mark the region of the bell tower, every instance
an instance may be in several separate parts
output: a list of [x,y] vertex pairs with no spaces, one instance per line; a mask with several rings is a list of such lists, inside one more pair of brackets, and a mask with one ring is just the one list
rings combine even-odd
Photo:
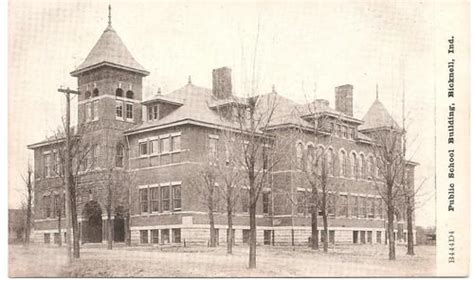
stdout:
[[107,27],[84,61],[75,70],[71,72],[71,76],[78,78],[78,87],[80,93],[78,103],[78,123],[89,125],[99,128],[113,128],[123,130],[136,124],[141,122],[141,108],[140,103],[142,99],[142,79],[149,74],[133,57],[117,33],[112,27],[111,14],[111,8],[109,4],[109,18]]
[[123,132],[142,121],[142,81],[145,76],[150,75],[148,71],[136,61],[112,26],[111,9],[109,4],[109,15],[108,25],[86,58],[75,70],[70,73],[73,77],[77,77],[78,87],[80,94],[78,100],[78,124],[86,129],[86,135],[101,152],[93,152],[103,158],[109,157],[111,160],[97,159],[97,166],[113,163],[113,156],[117,152],[120,145],[125,146]]

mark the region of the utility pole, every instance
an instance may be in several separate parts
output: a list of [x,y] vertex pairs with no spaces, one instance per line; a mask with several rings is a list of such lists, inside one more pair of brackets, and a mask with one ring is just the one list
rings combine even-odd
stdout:
[[66,234],[67,250],[68,262],[70,263],[72,260],[72,254],[71,247],[72,243],[71,234],[71,208],[76,206],[71,206],[70,195],[71,186],[70,188],[71,169],[71,165],[70,142],[70,95],[73,94],[79,95],[79,91],[72,90],[68,88],[64,89],[59,87],[58,92],[64,93],[66,97],[66,123],[65,127],[66,141],[65,169],[65,194],[66,218]]

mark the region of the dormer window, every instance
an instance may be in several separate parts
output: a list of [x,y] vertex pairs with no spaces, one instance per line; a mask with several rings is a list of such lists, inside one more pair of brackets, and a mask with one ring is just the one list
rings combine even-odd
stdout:
[[96,88],[94,88],[93,93],[93,97],[97,97],[99,94],[99,90]]
[[148,115],[148,120],[150,121],[159,119],[158,118],[158,105],[156,104],[152,105],[150,105],[147,107]]
[[135,98],[134,97],[134,92],[130,90],[129,89],[126,93],[126,98],[131,99]]
[[115,95],[118,97],[123,97],[123,90],[121,88],[117,88],[115,92]]

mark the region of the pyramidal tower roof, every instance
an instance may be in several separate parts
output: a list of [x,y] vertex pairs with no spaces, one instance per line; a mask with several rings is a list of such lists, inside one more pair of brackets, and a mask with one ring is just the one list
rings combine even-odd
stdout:
[[111,22],[111,9],[109,4],[109,21],[107,27],[84,61],[73,71],[71,73],[72,76],[76,76],[83,72],[106,65],[123,69],[139,73],[145,76],[149,74],[147,70],[135,60],[117,33],[112,27]]
[[365,130],[386,127],[392,127],[398,129],[400,128],[396,122],[389,113],[383,104],[379,101],[377,93],[377,97],[363,118],[364,123],[359,126],[359,130]]

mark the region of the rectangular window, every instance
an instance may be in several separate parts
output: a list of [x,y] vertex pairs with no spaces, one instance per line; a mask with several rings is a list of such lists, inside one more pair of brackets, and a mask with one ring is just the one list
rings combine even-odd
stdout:
[[173,185],[173,210],[175,210],[176,211],[181,210],[181,185]]
[[93,145],[91,148],[91,164],[90,162],[91,168],[94,168],[98,166],[98,159],[99,149],[98,145]]
[[152,187],[154,188],[150,188],[150,204],[151,212],[159,212],[159,187]]
[[366,218],[367,216],[367,199],[366,197],[362,197],[361,200],[362,200],[361,209],[362,207],[362,212],[361,214],[363,218]]
[[343,216],[347,217],[348,215],[348,200],[347,195],[340,195],[340,204],[341,208],[339,208],[339,216]]
[[159,242],[159,230],[155,229],[151,230],[151,240],[153,244],[158,244]]
[[158,118],[158,105],[151,105],[147,107],[148,113],[148,120],[157,120]]
[[170,243],[170,236],[169,229],[162,229],[161,232],[161,242],[162,244],[166,244]]
[[50,234],[49,233],[45,233],[44,236],[44,243],[46,244],[50,244]]
[[374,218],[375,216],[376,207],[375,204],[375,198],[369,198],[369,212],[368,217],[370,218]]
[[242,206],[242,212],[247,213],[249,210],[249,190],[247,189],[243,189],[241,194]]
[[61,215],[62,211],[62,202],[61,198],[59,194],[56,194],[54,197],[54,216],[59,217]]
[[164,138],[161,138],[161,142],[160,147],[162,153],[167,152],[171,151],[170,150],[170,138],[168,137]]
[[306,195],[304,191],[298,191],[297,194],[297,213],[300,214],[305,214],[306,203],[305,205],[305,203]]
[[44,196],[43,199],[43,204],[44,216],[47,218],[51,217],[51,207],[50,196]]
[[148,230],[140,230],[140,243],[143,244],[148,244]]
[[271,245],[271,241],[272,231],[270,230],[264,230],[263,237],[264,235],[264,245]]
[[270,202],[271,198],[271,193],[269,192],[263,192],[262,197],[263,213],[266,214],[270,214],[270,210],[271,206]]
[[149,154],[158,154],[159,152],[159,146],[158,139],[153,140],[149,141]]
[[54,233],[54,244],[59,244],[60,242],[60,237],[59,233]]
[[91,106],[93,105],[89,102],[85,104],[86,112],[86,122],[88,122],[92,120],[92,111]]
[[358,205],[359,201],[358,203],[358,197],[356,196],[351,196],[352,215],[352,217],[358,217],[358,209],[359,211]]
[[51,177],[52,173],[51,172],[51,154],[45,154],[44,159],[44,173],[45,177]]
[[148,190],[147,188],[143,188],[139,190],[140,196],[140,207],[141,213],[145,213],[148,212]]
[[377,216],[379,218],[383,218],[383,202],[381,198],[380,198],[377,200],[378,204],[377,209],[378,207]]
[[180,146],[180,137],[179,135],[177,136],[173,136],[171,137],[171,141],[172,151],[179,151],[181,149]]
[[181,229],[172,229],[172,240],[173,238],[172,242],[175,243],[181,243]]
[[128,120],[133,119],[133,104],[131,103],[126,103],[126,117]]
[[209,156],[211,160],[213,160],[217,159],[217,143],[218,139],[213,137],[210,137],[209,140]]
[[121,101],[116,101],[116,118],[119,119],[123,119],[123,102]]
[[249,243],[250,234],[250,230],[248,229],[243,229],[242,232],[242,242],[245,244]]
[[328,215],[331,216],[335,216],[336,211],[335,200],[335,194],[328,194],[328,204],[327,202],[328,210]]
[[161,187],[162,205],[162,211],[170,211],[170,187],[168,186],[163,186]]
[[139,143],[139,154],[140,156],[147,155],[148,153],[148,143],[146,142],[143,142]]
[[93,121],[97,121],[98,120],[99,112],[99,101],[97,100],[93,102],[92,105],[93,110],[92,111],[93,118],[92,119]]

